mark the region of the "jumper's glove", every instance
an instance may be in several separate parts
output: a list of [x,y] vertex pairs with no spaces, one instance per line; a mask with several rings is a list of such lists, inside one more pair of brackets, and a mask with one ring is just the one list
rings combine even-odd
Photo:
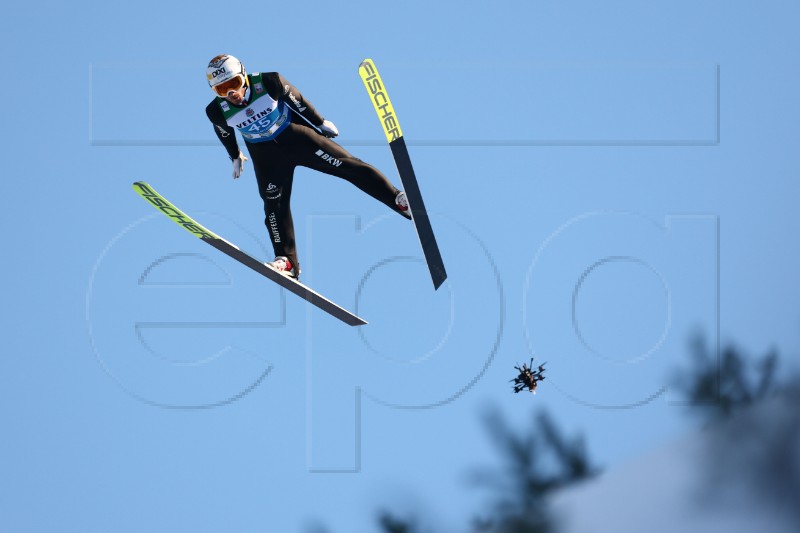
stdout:
[[325,119],[319,127],[319,129],[324,136],[328,138],[333,138],[339,135],[338,129],[336,127],[331,121]]
[[238,158],[233,159],[233,174],[232,172],[233,179],[238,179],[242,173],[244,168],[244,164],[248,159],[240,150]]

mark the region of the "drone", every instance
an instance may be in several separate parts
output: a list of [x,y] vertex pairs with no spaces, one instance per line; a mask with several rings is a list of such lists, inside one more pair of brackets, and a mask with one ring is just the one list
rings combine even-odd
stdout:
[[543,363],[534,370],[533,365],[533,361],[532,357],[530,362],[531,363],[513,367],[520,373],[517,377],[513,378],[513,387],[514,393],[518,393],[526,389],[535,394],[538,383],[546,378],[543,375],[545,362]]

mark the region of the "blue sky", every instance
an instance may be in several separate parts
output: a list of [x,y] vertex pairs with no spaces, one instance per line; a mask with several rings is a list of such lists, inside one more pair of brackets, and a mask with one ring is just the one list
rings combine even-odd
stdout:
[[[1,364],[0,529],[12,531],[220,531],[299,531],[319,521],[338,531],[370,531],[377,507],[429,511],[440,530],[457,530],[484,499],[463,483],[469,468],[498,461],[478,417],[483,407],[494,404],[509,419],[523,424],[535,408],[547,408],[566,432],[584,432],[595,461],[609,469],[685,432],[688,426],[668,383],[671,371],[687,362],[687,340],[694,330],[759,354],[774,346],[795,367],[798,348],[797,166],[797,6],[789,1],[563,2],[416,2],[234,6],[202,2],[102,3],[49,1],[7,7],[0,26],[7,73],[0,92],[10,108],[2,139],[7,199],[3,211],[4,347]],[[203,75],[208,59],[221,52],[237,55],[251,72],[278,70],[339,128],[342,145],[398,182],[393,162],[356,68],[364,57],[375,59],[394,102],[448,270],[449,283],[433,293],[412,227],[342,181],[303,169],[296,172],[293,209],[306,283],[370,321],[361,331],[340,324],[182,232],[132,193],[131,182],[143,179],[209,228],[263,259],[271,259],[251,165],[237,182],[202,110],[212,97]],[[532,357],[548,361],[549,379],[535,397],[510,393],[513,365]]]

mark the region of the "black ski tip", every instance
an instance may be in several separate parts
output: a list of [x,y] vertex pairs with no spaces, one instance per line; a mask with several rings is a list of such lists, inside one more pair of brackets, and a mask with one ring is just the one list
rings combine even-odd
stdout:
[[438,290],[441,286],[447,279],[447,274],[442,266],[434,265],[430,265],[429,269],[430,271],[432,281],[434,286],[434,290]]

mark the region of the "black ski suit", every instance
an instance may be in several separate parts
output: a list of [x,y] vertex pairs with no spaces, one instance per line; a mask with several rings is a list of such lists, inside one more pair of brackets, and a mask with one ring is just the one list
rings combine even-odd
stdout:
[[[323,118],[295,87],[289,83],[277,72],[261,73],[262,84],[257,88],[265,92],[273,99],[289,106],[288,119],[290,123],[272,140],[253,142],[244,139],[255,173],[260,195],[264,203],[265,224],[270,235],[275,255],[288,257],[299,275],[300,268],[297,254],[294,228],[290,206],[294,169],[299,165],[344,179],[379,201],[407,217],[395,204],[395,198],[399,191],[380,171],[352,155],[340,145],[324,136],[306,122],[318,127],[323,123]],[[248,104],[237,106],[221,98],[216,98],[206,107],[206,114],[214,126],[214,130],[232,160],[240,156],[234,128],[227,123],[222,109],[227,103],[228,109],[246,109],[252,99],[252,93],[248,92]],[[253,91],[252,74],[248,91]]]

